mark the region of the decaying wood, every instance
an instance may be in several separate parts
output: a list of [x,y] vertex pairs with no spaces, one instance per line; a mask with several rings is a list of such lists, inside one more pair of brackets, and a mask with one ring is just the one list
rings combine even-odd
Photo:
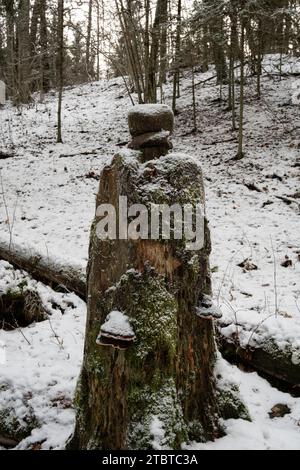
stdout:
[[300,396],[300,364],[293,363],[291,353],[287,352],[283,352],[278,349],[274,343],[270,344],[267,342],[257,348],[245,347],[241,347],[237,340],[233,341],[232,339],[225,337],[219,333],[218,338],[218,342],[219,348],[222,354],[226,359],[235,364],[240,362],[250,367],[262,375],[272,383],[276,382],[276,386],[297,396]]
[[18,444],[18,442],[12,439],[2,436],[0,436],[0,446],[11,449],[17,446]]
[[295,204],[297,205],[299,210],[300,210],[300,204],[295,198],[283,196],[276,196],[276,198],[281,200],[288,205]]
[[48,315],[39,295],[35,291],[19,287],[0,295],[0,328],[6,330],[10,330],[21,327],[25,327],[34,322],[39,322],[45,320]]
[[8,243],[0,242],[0,259],[11,263],[15,268],[24,270],[34,278],[54,288],[59,288],[74,292],[84,300],[86,297],[86,286],[85,277],[81,270],[73,266],[63,266],[50,259],[48,260],[38,255],[34,254],[32,255],[13,244],[10,248]]
[[0,151],[0,160],[9,159],[9,158],[13,158],[15,156],[11,153],[7,153],[7,152]]

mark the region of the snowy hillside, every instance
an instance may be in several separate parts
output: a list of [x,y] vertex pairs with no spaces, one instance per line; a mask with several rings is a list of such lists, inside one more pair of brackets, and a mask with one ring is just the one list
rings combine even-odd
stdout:
[[[265,61],[261,102],[255,98],[255,78],[249,78],[245,106],[245,159],[232,162],[237,150],[237,134],[231,130],[231,114],[227,109],[225,86],[223,92],[224,101],[219,101],[220,91],[213,80],[197,86],[198,133],[193,133],[191,83],[190,71],[184,73],[173,142],[175,150],[191,155],[201,163],[205,179],[207,205],[206,209],[212,237],[211,263],[214,295],[222,310],[221,328],[224,336],[239,335],[240,344],[256,347],[272,337],[280,350],[290,349],[295,364],[300,364],[300,265],[299,220],[300,204],[299,181],[300,147],[299,77],[291,75],[280,78],[272,75],[276,70],[276,56]],[[84,273],[87,261],[90,224],[94,214],[100,171],[116,152],[128,142],[129,138],[126,116],[131,104],[121,79],[92,83],[64,91],[63,144],[55,144],[56,95],[49,93],[42,104],[38,100],[17,110],[8,104],[0,112],[0,150],[14,154],[11,158],[0,160],[1,177],[0,186],[0,242],[7,242],[60,263],[77,267]],[[35,417],[32,435],[19,443],[18,448],[27,448],[38,443],[41,448],[63,448],[74,424],[72,399],[81,362],[84,335],[85,307],[83,301],[73,294],[59,294],[30,280],[42,293],[42,297],[52,313],[50,320],[12,331],[0,331],[0,346],[4,344],[7,360],[6,364],[1,364],[0,404],[21,420],[31,412]],[[195,444],[192,448],[282,448],[300,449],[300,398],[294,398],[273,388],[255,373],[247,374],[219,358],[218,369],[239,385],[241,396],[248,407],[252,422],[231,419],[224,424],[228,435],[213,443]],[[0,262],[0,292],[15,284],[17,276],[5,262]],[[268,412],[278,403],[287,404],[291,412],[282,418],[270,419]],[[300,62],[286,60],[283,72],[300,74]],[[196,82],[202,82],[214,74],[213,70],[205,74],[197,73]],[[171,84],[167,84],[164,99],[170,105]]]

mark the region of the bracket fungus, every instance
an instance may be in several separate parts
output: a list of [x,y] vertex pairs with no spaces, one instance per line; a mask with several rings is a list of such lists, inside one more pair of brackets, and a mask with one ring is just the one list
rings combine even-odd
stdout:
[[207,295],[204,294],[201,299],[200,304],[196,309],[196,315],[204,319],[218,319],[222,317],[222,313],[219,307],[213,302],[211,297]]
[[130,324],[128,316],[119,311],[115,310],[115,311],[110,312],[101,328],[98,336],[96,340],[96,343],[101,346],[110,346],[116,349],[125,350],[134,342],[135,338],[135,334]]

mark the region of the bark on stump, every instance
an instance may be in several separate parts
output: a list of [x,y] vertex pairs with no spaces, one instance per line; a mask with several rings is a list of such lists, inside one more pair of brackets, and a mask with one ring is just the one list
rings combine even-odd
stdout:
[[[84,360],[76,396],[77,419],[75,432],[67,447],[74,449],[152,449],[156,439],[162,447],[178,449],[183,442],[213,439],[218,433],[218,418],[213,370],[215,357],[214,327],[212,319],[197,316],[203,298],[211,294],[209,255],[211,248],[209,231],[205,222],[205,246],[197,251],[187,251],[185,240],[99,240],[96,233],[98,220],[96,216],[91,230],[90,251],[88,270],[88,312]],[[96,206],[110,202],[116,209],[118,223],[119,196],[128,196],[128,207],[137,203],[150,207],[151,203],[158,204],[204,204],[204,189],[201,169],[193,159],[185,155],[171,154],[144,163],[149,157],[149,147],[140,151],[125,150],[113,158],[112,163],[103,169]],[[96,344],[100,328],[104,324],[109,314],[115,311],[123,312],[129,319],[135,338],[126,349]],[[146,126],[138,128],[139,135],[150,132],[173,131],[173,113],[164,107],[160,118],[160,104],[154,114],[152,105],[149,119],[144,105]],[[158,157],[160,146],[155,146],[153,154]],[[149,125],[155,113],[155,127]],[[118,342],[118,338],[111,338],[109,343]],[[165,153],[165,145],[161,146],[160,152]],[[134,138],[137,131],[134,126]]]

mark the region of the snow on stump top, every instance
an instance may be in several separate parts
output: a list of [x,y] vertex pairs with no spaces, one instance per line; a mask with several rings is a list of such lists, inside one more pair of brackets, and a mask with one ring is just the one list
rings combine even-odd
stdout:
[[134,150],[141,150],[144,161],[150,160],[167,154],[172,147],[170,140],[170,135],[172,134],[174,126],[174,116],[170,106],[159,104],[145,104],[135,106],[129,111],[128,116],[129,131],[132,137],[132,139],[128,147]]

